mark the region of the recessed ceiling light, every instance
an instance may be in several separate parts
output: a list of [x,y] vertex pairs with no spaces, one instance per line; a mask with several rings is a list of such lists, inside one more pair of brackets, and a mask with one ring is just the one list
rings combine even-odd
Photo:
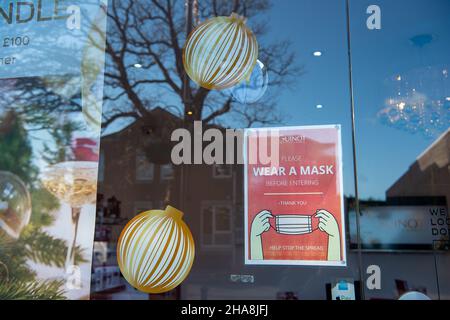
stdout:
[[323,107],[323,105],[319,104],[317,105],[316,106],[317,109],[322,109]]
[[189,115],[193,115],[193,112],[192,111],[188,111],[187,114]]
[[135,63],[134,66],[136,68],[142,68],[142,64],[138,63]]
[[320,51],[314,51],[313,54],[315,57],[319,57],[322,56],[322,52]]
[[450,97],[446,97],[446,101],[450,101]]
[[402,78],[399,74],[396,78],[397,81],[401,81],[402,79]]

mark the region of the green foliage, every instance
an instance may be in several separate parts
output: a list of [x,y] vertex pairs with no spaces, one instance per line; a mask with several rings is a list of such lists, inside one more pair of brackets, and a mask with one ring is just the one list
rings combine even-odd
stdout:
[[12,282],[10,281],[8,282],[0,282],[0,300],[63,300],[65,299],[63,290],[61,288],[63,283],[60,281],[27,282],[20,281],[16,281]]
[[[55,238],[38,228],[29,225],[22,233],[18,240],[13,240],[5,235],[0,235],[0,262],[7,268],[9,278],[22,279],[30,280],[34,277],[34,273],[29,270],[26,263],[29,260],[51,266],[63,268],[68,249],[65,241],[60,239]],[[75,249],[75,262],[79,264],[87,261],[83,256],[83,251],[78,245]]]
[[[25,256],[35,262],[41,263],[49,266],[53,266],[61,268],[65,266],[64,265],[68,249],[65,241],[60,239],[55,238],[39,229],[35,228],[29,228],[23,232],[19,241],[19,245],[26,249],[24,251]],[[83,258],[83,253],[80,247],[78,245],[75,249],[75,263],[79,264],[87,261]]]
[[10,238],[6,235],[0,231],[0,261],[1,265],[0,270],[0,282],[3,282],[7,280],[12,281],[19,280],[23,282],[32,281],[34,280],[36,275],[34,271],[30,269],[27,263],[28,258],[26,255],[26,248],[19,242],[15,240]]
[[1,130],[0,131],[0,166],[1,170],[11,172],[17,175],[27,184],[31,183],[36,176],[37,172],[36,168],[33,165],[31,160],[32,154],[32,149],[27,136],[27,132],[22,123],[16,114],[10,111],[4,118]]
[[74,122],[68,121],[59,126],[56,126],[51,129],[51,134],[54,140],[54,146],[51,147],[47,144],[44,145],[43,158],[48,164],[53,164],[61,162],[66,161],[71,157],[67,152],[67,147],[71,145],[72,138],[73,132],[80,129],[80,126]]
[[[13,240],[4,234],[0,234],[0,300],[5,299],[64,299],[63,292],[60,288],[62,282],[52,281],[40,282],[36,280],[36,273],[29,268],[27,264],[29,260],[39,263],[60,268],[64,267],[65,260],[67,253],[67,246],[64,240],[55,238],[38,228],[28,225],[18,240]],[[77,246],[75,250],[75,260],[77,264],[85,262],[81,248]]]
[[53,224],[55,219],[55,217],[49,213],[59,208],[60,205],[58,200],[50,193],[43,187],[39,187],[32,190],[31,191],[32,213],[30,222],[35,226],[39,227],[44,226],[49,226]]

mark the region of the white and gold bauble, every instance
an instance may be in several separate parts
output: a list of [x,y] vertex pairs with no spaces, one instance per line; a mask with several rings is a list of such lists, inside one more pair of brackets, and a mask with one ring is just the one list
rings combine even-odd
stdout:
[[188,227],[182,219],[183,213],[168,205],[166,210],[152,210],[141,213],[132,219],[123,229],[117,244],[117,257],[120,270],[127,281],[134,287],[146,293],[160,293],[170,291],[176,287],[188,276],[194,260],[195,248],[193,237]]
[[183,52],[183,63],[186,72],[193,81],[203,88],[210,89],[221,90],[232,87],[250,78],[258,57],[258,44],[256,38],[250,29],[245,24],[245,18],[239,16],[234,13],[229,17],[216,17],[208,20],[198,26],[189,36],[185,44]]

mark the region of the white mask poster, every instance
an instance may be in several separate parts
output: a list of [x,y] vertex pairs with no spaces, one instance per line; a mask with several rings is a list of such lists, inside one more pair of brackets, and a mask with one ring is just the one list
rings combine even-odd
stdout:
[[107,4],[104,0],[74,1],[70,0],[50,1],[0,1],[0,237],[0,299],[88,299],[90,291],[91,265],[96,211],[97,181],[105,51]]
[[245,193],[245,264],[346,266],[345,224],[343,204],[343,188],[341,138],[341,130],[340,125],[247,129],[244,138],[245,179],[244,183]]

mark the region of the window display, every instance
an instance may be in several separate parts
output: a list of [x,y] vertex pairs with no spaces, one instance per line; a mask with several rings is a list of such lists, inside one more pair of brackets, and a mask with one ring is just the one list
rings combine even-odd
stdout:
[[[40,0],[18,1],[0,1],[0,300],[199,300],[206,305],[205,300],[337,300],[450,299],[450,221],[449,216],[450,164],[450,3],[442,0],[336,0]],[[237,305],[228,312],[261,312],[270,309]],[[193,303],[185,312],[206,311]],[[219,315],[228,309],[217,306],[210,314]],[[167,308],[168,315],[178,309]]]

